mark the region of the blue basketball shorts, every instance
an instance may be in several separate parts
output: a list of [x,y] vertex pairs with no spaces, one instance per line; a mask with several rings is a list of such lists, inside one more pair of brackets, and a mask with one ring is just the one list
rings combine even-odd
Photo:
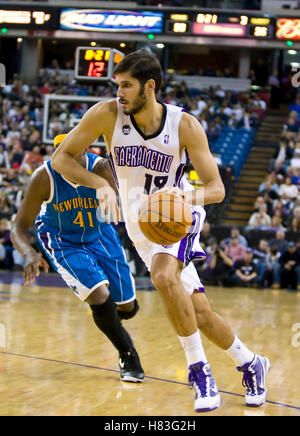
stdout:
[[128,265],[125,258],[124,251],[121,245],[117,249],[115,244],[113,257],[109,252],[109,247],[105,247],[99,240],[82,244],[77,244],[64,240],[56,235],[48,233],[42,232],[37,235],[40,243],[44,251],[55,269],[61,276],[66,283],[82,301],[85,301],[92,292],[98,287],[103,284],[107,285],[110,293],[116,304],[121,305],[129,302],[135,299],[135,284]]

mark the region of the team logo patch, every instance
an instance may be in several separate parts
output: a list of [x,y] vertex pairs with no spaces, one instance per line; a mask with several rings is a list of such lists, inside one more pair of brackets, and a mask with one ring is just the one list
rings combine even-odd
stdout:
[[125,135],[129,135],[130,133],[131,127],[128,125],[124,125],[122,128],[122,133]]

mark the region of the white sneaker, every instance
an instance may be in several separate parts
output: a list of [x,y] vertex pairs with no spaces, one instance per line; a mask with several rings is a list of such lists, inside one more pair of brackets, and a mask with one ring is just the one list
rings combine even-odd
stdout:
[[221,403],[221,398],[218,391],[218,388],[214,379],[212,376],[209,364],[204,362],[200,362],[190,366],[189,381],[190,386],[194,388],[196,393],[194,407],[196,412],[201,412],[210,411],[215,409],[219,407]]
[[243,386],[247,388],[246,391],[245,401],[247,406],[252,407],[258,407],[265,403],[267,396],[267,390],[265,382],[268,373],[270,369],[270,363],[268,358],[257,355],[255,355],[252,362],[248,363],[241,367],[237,367],[238,370],[244,373],[242,382]]

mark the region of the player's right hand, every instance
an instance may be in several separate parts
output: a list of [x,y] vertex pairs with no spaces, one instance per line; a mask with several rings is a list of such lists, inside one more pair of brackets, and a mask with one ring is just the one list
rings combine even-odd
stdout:
[[116,226],[119,221],[119,209],[117,197],[115,191],[109,186],[104,186],[97,189],[96,192],[97,197],[100,203],[100,209],[102,218],[106,218],[107,223],[113,222]]
[[49,264],[45,261],[40,253],[37,253],[34,255],[31,254],[25,257],[24,276],[24,284],[27,285],[34,283],[36,276],[37,278],[40,274],[40,266],[47,273],[49,269]]

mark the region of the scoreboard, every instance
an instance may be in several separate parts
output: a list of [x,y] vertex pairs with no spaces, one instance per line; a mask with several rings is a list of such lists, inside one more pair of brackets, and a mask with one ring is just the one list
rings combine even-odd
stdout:
[[76,51],[75,66],[75,70],[74,75],[77,80],[94,81],[107,81],[109,80],[114,81],[113,74],[114,67],[124,58],[124,54],[115,49],[99,47],[77,47]]
[[242,13],[230,12],[220,12],[215,11],[207,12],[200,12],[174,13],[169,13],[166,18],[165,29],[165,33],[172,34],[183,34],[199,36],[215,36],[237,38],[274,39],[275,31],[275,18],[265,15],[247,15]]

